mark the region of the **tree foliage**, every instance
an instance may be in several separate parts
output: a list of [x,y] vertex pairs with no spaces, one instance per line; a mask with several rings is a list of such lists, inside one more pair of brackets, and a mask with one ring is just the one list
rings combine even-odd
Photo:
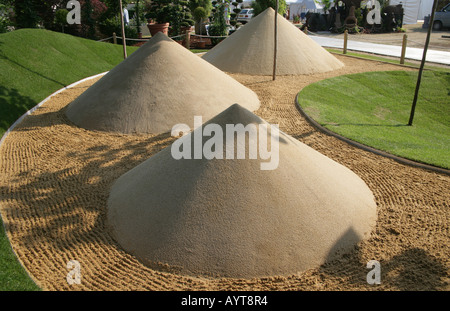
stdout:
[[[275,11],[276,7],[276,1],[278,0],[254,0],[251,5],[254,10],[254,16],[258,15],[259,14],[266,10],[267,8],[272,7]],[[286,1],[284,0],[279,0],[278,11],[279,14],[283,15],[286,13],[287,9]]]
[[334,3],[334,1],[332,0],[314,0],[314,2],[322,6],[324,11],[324,12],[328,12]]
[[12,20],[11,22],[11,17],[12,1],[10,0],[0,0],[0,33],[3,33],[8,31],[8,27],[13,25]]
[[190,0],[189,3],[189,7],[192,12],[198,7],[201,7],[205,9],[207,16],[209,16],[211,12],[212,6],[211,0]]
[[[224,15],[225,15],[225,3],[216,3],[214,6],[213,22],[209,29],[209,34],[212,36],[225,36],[228,34],[228,30],[226,22]],[[211,40],[213,44],[214,46],[222,40],[219,38],[212,38]]]

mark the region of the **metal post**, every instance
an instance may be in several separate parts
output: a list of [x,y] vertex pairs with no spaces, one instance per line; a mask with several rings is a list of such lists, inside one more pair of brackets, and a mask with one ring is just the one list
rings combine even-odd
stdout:
[[407,43],[407,36],[405,33],[403,37],[402,48],[400,62],[400,64],[404,64],[405,58],[406,49]]
[[277,0],[276,3],[275,15],[274,24],[274,52],[273,71],[273,81],[275,81],[276,77],[276,70],[277,52],[277,21],[278,11],[279,1]]
[[348,30],[346,29],[344,33],[344,41],[343,54],[347,54],[347,44],[348,34]]
[[423,53],[422,59],[418,75],[415,92],[409,119],[408,125],[411,126],[413,121],[415,110],[416,105],[421,81],[422,74],[425,62],[426,56],[427,51],[430,39],[432,27],[433,27],[435,11],[437,7],[438,0],[434,0],[433,6],[430,19],[429,24],[426,40],[424,48]]
[[127,58],[126,45],[125,31],[124,26],[124,20],[122,4],[122,0],[119,0],[120,9],[121,25],[122,37],[123,51],[124,59],[126,59]]

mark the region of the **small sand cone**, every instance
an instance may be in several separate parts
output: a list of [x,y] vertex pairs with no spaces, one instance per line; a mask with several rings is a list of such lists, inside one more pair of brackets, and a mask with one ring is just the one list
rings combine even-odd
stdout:
[[[256,75],[273,75],[274,41],[274,17],[275,11],[270,7],[264,11],[219,44],[205,54],[202,58],[226,72]],[[342,68],[344,64],[280,15],[278,19],[277,69],[275,74],[282,75],[297,75],[312,74],[330,71]]]
[[195,115],[202,116],[206,121],[233,104],[238,103],[253,111],[259,108],[259,99],[255,93],[163,34],[158,32],[154,37],[109,72],[71,103],[68,107],[66,113],[69,119],[77,125],[86,129],[125,133],[161,133],[170,131],[175,124],[182,123],[191,124]]

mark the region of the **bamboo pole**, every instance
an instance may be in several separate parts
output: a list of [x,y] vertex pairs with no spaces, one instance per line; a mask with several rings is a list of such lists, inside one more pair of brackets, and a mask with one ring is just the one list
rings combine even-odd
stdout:
[[278,11],[279,1],[277,0],[276,3],[275,15],[274,24],[274,52],[273,71],[273,80],[274,82],[276,78],[276,74],[277,50],[277,21]]
[[126,45],[125,31],[124,26],[124,18],[123,13],[122,0],[119,0],[120,9],[121,25],[122,37],[123,51],[124,59],[126,59],[127,58]]
[[438,0],[434,0],[433,6],[430,19],[429,24],[426,40],[424,48],[423,53],[422,59],[418,75],[414,97],[411,109],[408,125],[411,126],[413,121],[415,110],[416,105],[421,81],[422,74],[425,62],[426,56],[427,51],[430,39],[432,27],[433,27],[435,11],[436,11]]

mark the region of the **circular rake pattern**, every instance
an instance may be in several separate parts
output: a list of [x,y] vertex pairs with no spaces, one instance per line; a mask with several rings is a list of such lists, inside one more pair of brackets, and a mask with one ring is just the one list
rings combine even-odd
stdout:
[[[295,106],[295,95],[306,85],[333,76],[372,70],[397,70],[401,67],[362,60],[357,60],[342,56],[345,67],[337,71],[319,75],[278,77],[274,82],[269,76],[259,77],[232,75],[239,81],[256,92],[261,100],[261,108],[255,113],[272,124],[278,124],[281,130],[349,168],[364,180],[374,194],[377,205],[378,222],[370,237],[349,253],[344,254],[333,261],[305,272],[285,277],[274,276],[248,279],[194,277],[152,270],[124,251],[111,236],[106,219],[106,204],[111,186],[119,176],[174,142],[169,133],[158,135],[124,135],[84,130],[72,124],[65,116],[64,108],[93,82],[84,82],[54,96],[16,125],[0,146],[0,200],[1,214],[8,237],[18,258],[35,282],[45,290],[373,290],[448,290],[450,261],[448,257],[450,206],[449,192],[450,179],[447,175],[401,164],[393,160],[362,150],[317,130],[302,117]],[[367,263],[371,260],[379,260],[382,269],[381,284],[374,287],[366,283]],[[81,275],[80,284],[69,284],[66,276],[71,272],[67,265],[70,260],[79,261]]]

